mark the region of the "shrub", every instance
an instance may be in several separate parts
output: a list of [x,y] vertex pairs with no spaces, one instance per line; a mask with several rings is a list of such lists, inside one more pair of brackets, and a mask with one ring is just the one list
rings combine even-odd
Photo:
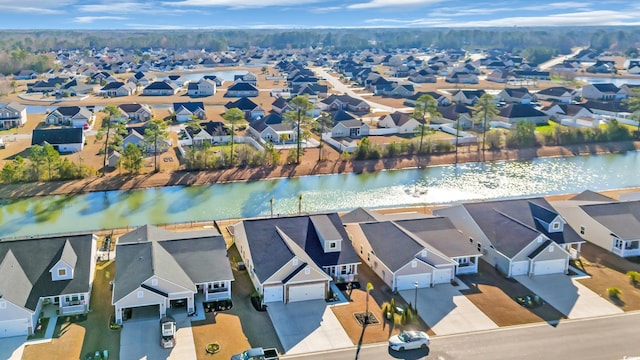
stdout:
[[640,272],[634,271],[629,271],[625,274],[630,278],[630,280],[633,285],[637,285],[640,280]]
[[614,298],[619,298],[619,297],[622,293],[622,292],[619,288],[615,287],[609,287],[611,288],[607,288],[607,290],[609,297]]

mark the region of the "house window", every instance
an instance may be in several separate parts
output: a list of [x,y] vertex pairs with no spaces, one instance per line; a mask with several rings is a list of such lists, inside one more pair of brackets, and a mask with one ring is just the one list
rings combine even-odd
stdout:
[[336,246],[336,242],[330,242],[329,248],[330,247],[332,249],[336,248],[337,244]]
[[345,264],[344,266],[341,266],[341,274],[348,274],[348,268]]
[[298,259],[294,258],[292,262],[293,267],[294,266],[297,266],[298,264]]
[[456,259],[459,265],[460,265],[464,266],[469,265],[470,261],[469,262],[469,257],[461,257],[463,258],[458,258]]
[[305,268],[305,272],[304,270],[305,275],[309,275],[310,273],[310,268],[306,267],[308,268]]
[[426,258],[427,254],[427,251],[426,250],[422,250],[421,252],[421,256],[424,258]]
[[553,229],[557,230],[558,228],[559,230],[560,224],[556,222],[557,223],[553,223]]
[[360,253],[363,254],[363,247],[364,246],[360,245]]
[[67,275],[66,270],[65,268],[62,268],[58,269],[58,275],[59,277],[63,277]]
[[137,297],[139,298],[143,298],[144,294],[144,292],[142,291],[138,291],[137,293]]
[[5,309],[7,308],[6,301],[0,301],[0,309]]
[[158,279],[152,279],[151,283],[152,285],[153,286],[157,286],[158,284]]
[[623,241],[619,239],[615,239],[614,242],[614,247],[619,249],[623,249],[622,248],[624,241]]
[[411,267],[414,268],[418,267],[417,266],[417,261],[415,260],[414,259],[411,263]]
[[481,245],[479,242],[477,245],[477,250],[480,251],[481,251]]
[[580,234],[583,235],[585,234],[585,228],[584,226],[580,226]]
[[469,242],[472,243],[473,243],[473,239],[471,238],[469,238]]

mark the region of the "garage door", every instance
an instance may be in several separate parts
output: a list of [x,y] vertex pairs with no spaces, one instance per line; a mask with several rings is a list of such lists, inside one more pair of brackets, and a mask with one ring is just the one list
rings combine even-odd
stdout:
[[452,278],[452,270],[450,269],[444,269],[440,270],[434,270],[433,279],[433,283],[436,284],[450,283],[450,282]]
[[24,336],[28,335],[28,321],[27,317],[22,319],[12,320],[0,321],[0,338],[18,336]]
[[289,286],[288,288],[289,294],[288,298],[288,302],[293,302],[309,300],[321,299],[325,299],[325,283],[318,283],[314,284],[304,285]]
[[512,262],[511,267],[511,276],[524,275],[528,274],[529,262],[530,261],[519,261],[515,262]]
[[425,274],[420,274],[408,275],[396,276],[396,287],[398,291],[402,290],[415,289],[415,282],[418,282],[418,288],[426,288],[430,287],[431,281],[431,276],[430,272]]
[[273,302],[282,302],[283,300],[283,289],[281,285],[279,286],[267,286],[263,288],[264,293],[264,297],[263,301],[264,303]]
[[540,275],[551,274],[564,273],[565,269],[566,259],[557,259],[555,260],[537,261],[534,265],[534,275]]

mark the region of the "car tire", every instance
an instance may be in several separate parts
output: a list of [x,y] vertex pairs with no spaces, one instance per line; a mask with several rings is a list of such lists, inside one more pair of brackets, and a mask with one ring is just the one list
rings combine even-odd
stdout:
[[401,347],[399,347],[398,351],[404,351],[405,349],[403,346]]
[[427,348],[427,344],[422,344],[421,347],[422,349],[426,349]]

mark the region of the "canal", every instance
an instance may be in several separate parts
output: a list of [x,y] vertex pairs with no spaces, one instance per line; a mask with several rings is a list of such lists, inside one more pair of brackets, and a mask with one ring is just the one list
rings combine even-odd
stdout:
[[640,177],[637,172],[640,164],[640,152],[633,151],[629,153],[558,158],[540,158],[528,161],[514,161],[490,163],[474,163],[361,174],[339,174],[186,187],[176,186],[125,191],[112,191],[27,198],[0,204],[0,238],[139,226],[147,223],[158,224],[270,215],[270,199],[274,198],[273,207],[274,214],[290,214],[298,212],[300,204],[303,212],[340,211],[361,207],[378,208],[440,204],[474,200],[546,195],[580,192],[587,189],[596,191],[640,186]]

